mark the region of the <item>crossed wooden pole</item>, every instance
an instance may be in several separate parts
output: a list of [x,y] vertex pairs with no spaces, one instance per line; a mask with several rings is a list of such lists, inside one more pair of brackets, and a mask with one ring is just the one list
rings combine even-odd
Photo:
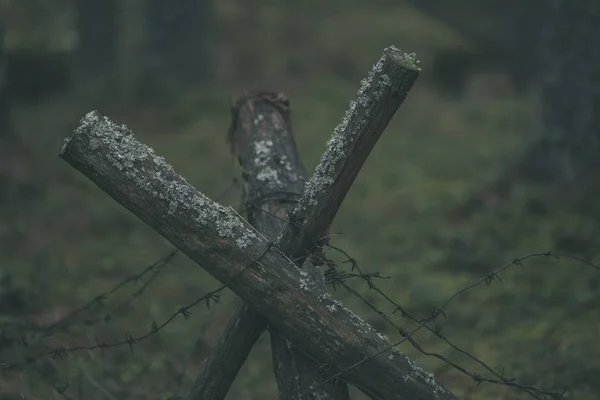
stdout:
[[357,174],[383,131],[415,82],[419,72],[415,57],[389,46],[364,80],[358,93],[327,145],[327,149],[310,180],[305,183],[306,175],[293,140],[287,98],[278,93],[251,93],[239,100],[234,108],[230,142],[243,170],[244,192],[250,224],[231,209],[214,202],[191,186],[161,157],[150,148],[136,140],[130,130],[95,112],[86,114],[72,136],[66,139],[60,155],[119,203],[136,215],[233,291],[243,300],[191,391],[189,398],[194,400],[223,399],[258,337],[269,326],[275,369],[281,399],[348,399],[347,382],[374,399],[394,400],[457,399],[454,395],[437,382],[435,378],[393,347],[387,338],[326,293],[323,278],[311,255],[318,251],[333,219]]

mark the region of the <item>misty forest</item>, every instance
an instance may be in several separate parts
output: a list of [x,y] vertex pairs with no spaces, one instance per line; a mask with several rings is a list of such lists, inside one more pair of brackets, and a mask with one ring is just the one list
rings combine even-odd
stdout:
[[[600,177],[600,3],[596,0],[452,0],[348,0],[283,2],[247,0],[0,0],[0,399],[72,399],[76,400],[393,399],[596,399],[600,384],[600,202],[594,201]],[[213,213],[181,203],[191,216],[159,212],[163,200],[141,199],[124,171],[129,167],[151,174],[141,163],[124,161],[105,179],[119,142],[155,151],[154,164],[190,194],[187,184],[223,206]],[[194,230],[191,215],[229,215],[227,229],[252,225],[271,254],[252,261],[253,242],[239,242],[235,253],[223,237],[205,242],[208,230]],[[243,261],[256,268],[235,281],[222,278]],[[283,193],[263,184],[274,176],[291,177]],[[375,81],[398,86],[367,99]],[[275,160],[283,169],[266,174],[248,165],[264,165]],[[362,355],[388,340],[387,354]],[[315,201],[329,183],[339,191]],[[392,375],[406,366],[417,375]],[[350,131],[364,117],[363,133]],[[313,211],[299,218],[302,203]],[[294,223],[315,228],[294,232]],[[322,174],[347,168],[331,179]],[[330,315],[319,314],[322,299]],[[349,143],[338,158],[327,158]]]

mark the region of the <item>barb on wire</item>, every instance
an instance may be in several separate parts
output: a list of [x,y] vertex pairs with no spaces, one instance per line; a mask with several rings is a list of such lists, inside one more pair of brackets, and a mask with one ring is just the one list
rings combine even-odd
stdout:
[[[127,277],[111,289],[97,295],[87,303],[75,309],[61,319],[46,326],[40,326],[33,324],[20,324],[16,325],[23,330],[39,334],[41,338],[49,336],[74,324],[81,319],[77,318],[97,305],[103,305],[106,300],[128,284],[142,282],[142,285],[114,310],[118,314],[128,307],[136,298],[140,297],[177,254],[179,250],[173,250],[166,255],[145,268],[137,274]],[[187,306],[181,308],[162,324],[152,323],[148,333],[137,338],[125,332],[125,339],[114,343],[106,343],[95,337],[95,344],[87,346],[61,347],[56,347],[49,350],[40,352],[32,356],[26,356],[23,362],[14,363],[0,362],[0,371],[9,372],[35,364],[40,358],[48,356],[52,358],[63,358],[74,352],[85,350],[89,351],[100,350],[103,357],[105,348],[128,345],[133,352],[133,345],[151,336],[156,334],[180,314],[187,319],[191,314],[189,310],[200,302],[204,302],[206,307],[210,307],[211,302],[219,302],[219,293],[227,286],[224,286],[203,296]],[[6,337],[4,332],[0,330],[0,341],[12,345],[16,344],[28,347],[30,342],[25,335],[19,338]],[[222,198],[235,186],[239,186],[238,178],[233,178],[217,198],[217,202]],[[68,387],[54,385],[49,383],[63,398],[69,398],[65,393]],[[81,321],[88,325],[92,325],[102,318],[96,318],[92,317]]]
[[[178,250],[172,250],[167,255],[156,261],[137,274],[127,277],[111,289],[98,295],[86,304],[74,310],[66,316],[46,327],[35,329],[43,332],[44,336],[50,335],[59,329],[64,329],[79,315],[89,310],[97,305],[103,305],[105,300],[114,294],[129,283],[135,283],[142,282],[141,287],[137,290],[126,300],[115,309],[116,314],[120,312],[127,307],[138,297],[143,293],[166,266],[171,262],[178,252]],[[239,186],[239,180],[233,177],[230,182],[220,194],[216,197],[216,201],[220,201],[224,197],[230,192],[232,188]],[[88,325],[94,324],[99,319],[86,319],[84,323]],[[145,276],[149,274],[152,276],[144,281]]]
[[182,315],[186,320],[191,317],[191,309],[202,302],[209,306],[211,301],[218,301],[218,295],[232,283],[236,279],[246,271],[254,266],[272,249],[277,249],[273,243],[269,242],[263,252],[257,257],[246,265],[246,267],[232,277],[228,282],[198,298],[192,302],[180,308],[160,324],[152,322],[150,329],[146,333],[136,337],[126,332],[123,340],[110,343],[104,342],[96,338],[95,344],[69,347],[57,347],[50,350],[37,353],[36,355],[27,357],[23,362],[4,365],[4,369],[9,372],[34,364],[38,359],[48,356],[54,359],[64,358],[72,353],[80,351],[90,351],[99,350],[102,352],[106,349],[120,347],[125,345],[129,346],[131,352],[133,352],[133,345],[157,334],[173,321],[178,315]]
[[[334,246],[327,245],[331,250],[338,251],[347,258],[342,263],[351,264],[351,272],[340,271],[335,262],[326,257],[323,250],[311,255],[321,261],[326,268],[324,272],[327,282],[333,286],[340,285],[366,304],[400,333],[401,339],[395,343],[343,369],[336,367],[339,371],[312,388],[312,390],[332,380],[337,379],[345,372],[380,354],[390,351],[396,351],[395,347],[407,341],[422,354],[437,358],[463,374],[472,378],[476,384],[487,383],[503,385],[523,390],[532,396],[539,399],[543,396],[558,399],[562,399],[563,394],[557,393],[518,383],[516,379],[507,378],[502,374],[496,372],[481,360],[456,346],[444,336],[439,328],[432,328],[427,324],[437,319],[440,315],[445,316],[445,310],[457,296],[483,283],[489,284],[495,279],[500,279],[499,273],[513,265],[521,265],[524,260],[534,257],[546,257],[567,258],[584,263],[600,271],[600,267],[580,258],[547,252],[530,254],[518,258],[492,271],[476,281],[460,289],[449,297],[446,301],[424,318],[418,318],[388,296],[375,283],[375,279],[390,279],[377,272],[371,273],[362,272],[357,261],[346,252]],[[180,315],[187,319],[191,317],[191,309],[202,302],[208,307],[219,300],[219,293],[223,290],[248,269],[256,265],[265,254],[272,249],[285,256],[274,243],[269,242],[265,250],[225,284],[190,303],[180,308],[160,324],[152,322],[149,332],[135,337],[126,331],[124,340],[107,343],[96,338],[94,344],[85,346],[76,346],[68,348],[58,347],[27,358],[19,364],[4,364],[2,368],[9,371],[35,363],[39,358],[47,356],[54,358],[66,357],[71,353],[83,350],[89,351],[99,350],[103,353],[104,349],[127,345],[132,353],[134,345],[158,333]],[[442,355],[426,351],[412,336],[423,327],[457,351],[469,357],[491,373],[495,377],[485,377],[471,372]],[[403,318],[407,318],[418,324],[410,333],[392,321],[390,317],[378,309],[346,283],[350,280],[357,278],[364,280],[368,285],[370,290],[374,290],[388,302],[394,306],[394,312],[400,312]],[[60,322],[49,329],[58,329],[67,325],[76,316],[114,292],[109,292],[96,297],[90,304],[80,307]],[[175,255],[171,253],[142,272],[142,276],[152,269],[156,269],[162,259],[164,264],[166,259]],[[252,201],[248,201],[245,206],[252,206],[275,218],[282,219],[263,209]],[[137,279],[130,278],[112,290],[118,290],[122,285]],[[281,197],[282,201],[294,201],[283,193]],[[143,283],[148,285],[157,275],[153,275]],[[138,296],[144,289],[143,285],[133,296]],[[321,246],[316,247],[322,249],[324,243],[320,240]]]
[[[549,396],[556,399],[562,398],[559,393],[518,383],[516,378],[506,378],[503,373],[499,373],[477,357],[460,348],[443,335],[440,328],[433,328],[427,325],[441,315],[445,317],[445,308],[460,294],[483,283],[490,284],[494,279],[501,280],[499,274],[504,270],[513,265],[521,265],[524,260],[534,257],[562,257],[580,261],[600,271],[600,268],[589,262],[575,257],[560,255],[551,252],[533,253],[517,258],[486,275],[472,284],[458,290],[439,307],[434,310],[426,318],[418,318],[414,316],[399,304],[394,301],[375,285],[374,278],[390,278],[377,273],[363,273],[360,269],[357,261],[346,252],[339,248],[329,245],[326,246],[343,254],[347,259],[342,262],[351,264],[351,273],[339,271],[334,261],[326,257],[322,251],[312,255],[319,257],[327,268],[324,272],[327,283],[331,284],[335,290],[336,285],[340,285],[366,304],[399,332],[403,338],[400,342],[386,348],[382,352],[388,351],[401,343],[408,341],[416,349],[424,355],[435,357],[446,363],[456,370],[473,379],[477,385],[485,382],[513,387],[524,391],[536,399],[540,396]],[[423,327],[428,330],[455,350],[473,360],[492,374],[495,378],[485,378],[480,375],[469,371],[440,354],[426,351],[411,337]],[[357,292],[345,283],[352,278],[359,278],[365,280],[370,289],[375,291],[394,306],[394,313],[399,311],[403,318],[408,318],[419,325],[410,333],[398,326],[384,313],[378,309]],[[320,386],[339,377],[342,373],[359,365],[370,357],[337,373],[317,386]],[[282,219],[270,213],[251,201],[247,201],[246,204],[270,215],[274,218]],[[315,247],[322,249],[323,245]]]
[[[414,317],[374,285],[369,274],[364,274],[364,279],[369,283],[369,288],[376,291],[395,307],[395,311],[401,311],[403,317],[409,318],[419,325],[409,333],[401,327],[397,327],[386,315],[361,296],[353,289],[345,284],[342,279],[341,284],[354,295],[359,298],[399,331],[403,339],[343,370],[318,385],[320,385],[338,377],[347,370],[351,369],[373,357],[390,350],[407,340],[422,354],[435,357],[443,361],[455,369],[472,378],[478,385],[484,382],[512,387],[523,390],[533,397],[540,399],[539,395],[556,399],[563,399],[566,391],[557,392],[540,389],[532,386],[517,383],[515,378],[505,378],[503,373],[499,374],[482,361],[469,353],[459,348],[442,335],[440,328],[434,329],[426,325],[434,320],[440,315],[444,315],[444,309],[459,295],[470,289],[483,283],[490,284],[493,279],[500,279],[499,273],[513,265],[522,265],[522,261],[535,257],[544,257],[565,258],[581,262],[586,265],[600,271],[600,267],[588,261],[578,257],[554,253],[550,251],[528,254],[517,258],[492,271],[476,281],[460,289],[448,298],[440,307],[436,309],[426,318],[418,319]],[[417,331],[424,327],[429,330],[455,350],[477,362],[497,378],[485,378],[478,374],[474,374],[454,363],[442,355],[425,351],[412,337]],[[352,263],[352,269],[360,271],[357,263],[342,250],[329,246],[334,249],[340,251],[348,257],[346,261]],[[327,260],[328,267],[335,265],[331,260]]]
[[[137,274],[127,277],[111,289],[95,296],[92,300],[80,307],[74,310],[64,317],[53,323],[45,327],[39,329],[43,336],[47,336],[55,332],[60,329],[64,329],[75,321],[76,317],[97,305],[103,305],[104,301],[128,284],[131,283],[144,282],[144,277],[149,274],[152,274],[152,278],[144,283],[145,284],[132,295],[138,297],[155,277],[170,263],[177,253],[177,250],[171,250],[167,255],[156,261]],[[94,321],[86,321],[88,324]]]

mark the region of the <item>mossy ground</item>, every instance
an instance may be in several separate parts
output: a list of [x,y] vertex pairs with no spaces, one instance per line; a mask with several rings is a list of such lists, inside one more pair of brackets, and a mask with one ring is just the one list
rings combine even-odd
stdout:
[[[555,189],[516,184],[513,195],[496,206],[458,220],[447,217],[472,194],[496,179],[519,157],[528,134],[535,128],[535,93],[473,98],[442,95],[428,82],[427,64],[437,47],[465,45],[435,23],[403,7],[386,7],[378,11],[352,8],[312,21],[319,47],[293,50],[281,46],[270,32],[279,25],[266,23],[255,35],[266,39],[256,51],[266,77],[277,76],[281,59],[301,53],[302,80],[287,80],[283,88],[291,95],[295,138],[308,170],[313,171],[331,133],[358,88],[360,79],[390,43],[421,56],[423,73],[364,166],[334,222],[332,244],[349,252],[365,272],[378,272],[391,278],[375,282],[392,298],[417,315],[426,315],[454,292],[522,254],[550,251],[593,258],[597,228],[592,202],[582,209]],[[131,128],[141,141],[150,145],[198,189],[228,205],[239,206],[240,191],[230,183],[240,174],[225,142],[229,119],[229,94],[252,85],[244,82],[211,90],[179,92],[171,104],[119,108],[109,94],[91,100],[69,92],[42,104],[15,109],[16,130],[29,152],[21,171],[21,182],[28,197],[4,208],[1,257],[2,273],[12,278],[1,290],[10,291],[14,304],[0,315],[2,323],[24,321],[49,322],[84,303],[168,253],[171,247],[158,235],[57,157],[60,144],[92,106]],[[538,257],[510,268],[488,286],[481,285],[455,298],[439,325],[448,339],[506,376],[527,384],[555,390],[570,388],[577,399],[592,399],[597,392],[600,357],[598,316],[600,272],[573,260]],[[77,399],[166,398],[174,392],[184,396],[211,344],[215,343],[230,313],[233,296],[227,292],[212,311],[196,306],[189,321],[179,317],[158,335],[133,346],[97,351],[83,351],[61,359],[44,359],[37,367],[0,378],[0,398],[61,399],[50,384],[71,384],[66,393]],[[80,324],[42,343],[68,347],[93,344],[95,336],[106,342],[122,340],[127,332],[137,337],[201,294],[218,286],[218,282],[181,255],[119,316],[112,310],[141,285],[133,283],[92,313],[114,317],[91,327]],[[496,385],[475,383],[433,357],[424,356],[406,344],[399,347],[463,399],[527,399],[523,392]],[[228,399],[276,398],[276,386],[272,376],[268,339],[265,333],[238,377]],[[441,353],[468,369],[489,377],[488,371],[422,331],[415,337],[427,351]],[[339,289],[335,295],[394,340],[399,336],[359,300]],[[355,285],[366,298],[388,313],[394,310],[364,284]],[[264,7],[265,19],[277,21],[277,9]],[[346,66],[347,78],[329,68],[337,62]],[[36,349],[18,347],[14,353],[30,354]],[[204,337],[206,345],[197,345],[198,337]],[[226,21],[228,8],[220,10]]]

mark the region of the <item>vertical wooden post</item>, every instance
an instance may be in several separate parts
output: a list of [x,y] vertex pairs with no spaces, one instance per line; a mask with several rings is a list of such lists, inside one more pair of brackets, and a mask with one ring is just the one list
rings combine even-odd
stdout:
[[[306,172],[296,148],[292,130],[288,98],[284,93],[254,92],[240,97],[232,109],[232,122],[229,133],[229,142],[233,153],[237,156],[242,172],[244,198],[249,222],[269,240],[276,241],[277,236],[286,224],[287,216],[296,205],[304,190]],[[220,400],[224,398],[255,343],[269,322],[251,307],[241,301],[220,342],[205,365],[190,394],[191,400]],[[279,390],[279,398],[283,400],[299,399],[301,395],[310,392],[310,385],[323,380],[314,361],[301,352],[276,327],[269,328],[275,375]],[[349,396],[347,385],[337,380],[320,387],[306,399],[327,398],[335,400],[347,400]],[[325,283],[321,272],[308,261],[303,267],[319,285],[320,289],[325,290]]]

